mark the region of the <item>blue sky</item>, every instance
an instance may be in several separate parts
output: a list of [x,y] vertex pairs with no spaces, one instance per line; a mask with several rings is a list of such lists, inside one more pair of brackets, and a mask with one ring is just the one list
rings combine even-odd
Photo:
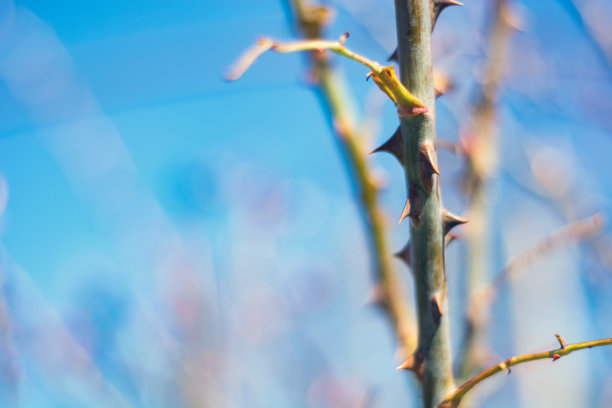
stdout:
[[[2,0],[0,4],[0,194],[2,304],[8,310],[1,345],[8,369],[0,378],[2,406],[47,407],[116,406],[151,407],[180,406],[283,407],[356,406],[372,390],[379,406],[417,406],[418,394],[413,382],[394,370],[394,347],[385,320],[365,305],[371,282],[366,242],[345,169],[319,100],[305,81],[304,59],[297,55],[264,55],[240,81],[229,84],[222,76],[238,55],[261,35],[285,39],[294,35],[282,1],[22,1]],[[578,219],[600,211],[610,215],[610,173],[612,72],[565,1],[515,2],[525,30],[513,36],[499,105],[500,171],[490,190],[496,228],[493,270],[499,270],[510,256],[567,222],[554,205],[525,188],[529,151],[551,161],[551,183],[563,180],[580,194],[572,202]],[[541,278],[528,281],[534,292],[517,290],[502,298],[490,337],[496,353],[504,356],[554,344],[553,332],[562,331],[570,342],[608,336],[611,280],[609,264],[594,260],[589,248],[571,247],[535,269]],[[456,89],[437,103],[439,138],[456,141],[466,122],[477,75],[485,59],[483,2],[466,1],[466,7],[450,9],[441,17],[434,35],[436,63],[455,79]],[[547,396],[528,397],[535,374],[561,383],[577,372],[586,373],[554,398],[588,406],[604,406],[611,396],[610,351],[593,351],[563,363],[566,369],[523,371],[483,392],[484,406],[545,406]],[[349,46],[382,62],[394,45],[393,2],[332,1],[337,11],[329,36],[351,31]],[[366,107],[373,122],[372,149],[398,126],[394,110],[365,79],[365,68],[342,61],[333,61],[344,73],[361,113]],[[389,215],[391,244],[399,249],[407,239],[408,227],[393,225],[405,199],[402,175],[392,157],[371,158],[389,186],[382,194],[382,205]],[[466,205],[457,185],[462,161],[445,151],[440,153],[445,204],[459,214]],[[453,305],[461,310],[462,243],[447,253]],[[523,311],[517,304],[540,309],[543,313],[517,319]],[[457,334],[461,328],[460,311],[452,325]],[[539,306],[532,293],[548,292]],[[403,269],[406,287],[411,288],[410,275]],[[601,13],[612,12],[602,0]]]

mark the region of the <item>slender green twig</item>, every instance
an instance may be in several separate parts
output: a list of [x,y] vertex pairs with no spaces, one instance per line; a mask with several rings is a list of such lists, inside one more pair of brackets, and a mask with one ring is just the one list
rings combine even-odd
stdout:
[[557,335],[556,336],[560,344],[560,348],[544,352],[513,357],[511,357],[482,372],[469,380],[449,394],[446,397],[436,408],[454,408],[458,406],[464,396],[473,388],[481,382],[497,373],[504,371],[510,372],[510,367],[520,364],[532,361],[546,359],[551,359],[555,361],[564,356],[576,351],[589,348],[612,345],[612,338],[584,342],[567,345],[561,336]]
[[333,41],[318,39],[312,39],[283,43],[267,38],[260,39],[256,44],[246,51],[232,68],[226,77],[229,80],[236,80],[264,53],[270,50],[281,53],[289,53],[305,51],[318,52],[330,51],[363,64],[371,70],[370,74],[377,86],[390,97],[397,106],[399,117],[410,117],[427,113],[427,107],[410,93],[400,82],[395,74],[393,66],[383,66],[345,47],[345,42],[348,37],[347,32],[337,41]]
[[[473,336],[487,324],[491,312],[493,300],[504,284],[526,272],[528,267],[558,248],[589,239],[595,236],[602,231],[605,224],[603,214],[596,214],[590,217],[567,224],[525,251],[513,257],[503,269],[485,286],[481,288],[472,296],[467,308],[467,327]],[[467,376],[468,372],[478,365],[475,348],[477,343],[473,341],[466,343],[472,348],[469,352],[470,360],[465,362],[463,374]]]

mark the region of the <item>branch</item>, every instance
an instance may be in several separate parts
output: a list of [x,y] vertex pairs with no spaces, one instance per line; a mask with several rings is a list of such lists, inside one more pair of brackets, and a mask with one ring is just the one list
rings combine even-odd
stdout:
[[[467,275],[465,281],[467,294],[471,295],[482,285],[483,279],[491,265],[492,241],[490,225],[491,213],[491,201],[487,194],[490,180],[496,172],[498,151],[497,101],[503,80],[503,69],[506,56],[506,50],[512,31],[512,21],[510,7],[507,0],[496,0],[491,2],[491,8],[487,64],[472,107],[472,123],[462,143],[466,166],[462,182],[467,197],[468,207],[467,212],[470,224],[466,234],[467,248],[466,265]],[[464,378],[471,374],[475,351],[480,329],[468,321],[465,329],[464,346],[458,357],[458,377]]]
[[583,349],[603,346],[612,345],[612,338],[565,345],[565,342],[561,336],[557,335],[556,336],[560,344],[560,348],[544,352],[513,357],[511,357],[482,372],[466,382],[446,397],[441,403],[437,405],[437,408],[454,408],[458,406],[465,394],[481,382],[497,373],[504,371],[510,374],[510,367],[520,364],[532,361],[546,359],[552,359],[553,362],[564,356]]
[[508,263],[487,286],[482,289],[475,295],[470,303],[468,310],[468,318],[474,325],[478,319],[481,321],[487,318],[486,311],[491,311],[491,303],[495,296],[503,284],[517,277],[521,271],[526,271],[529,266],[556,249],[568,245],[573,242],[578,242],[598,234],[604,227],[604,219],[602,214],[596,214],[588,218],[572,222],[556,231],[546,238],[524,252],[519,254],[513,258]]
[[[315,82],[323,97],[322,101],[326,109],[329,110],[334,130],[337,134],[340,147],[349,164],[349,176],[352,178],[360,200],[360,207],[370,242],[376,280],[374,295],[376,304],[382,306],[392,324],[400,349],[400,353],[404,358],[415,347],[416,337],[414,333],[412,312],[405,299],[404,289],[400,278],[389,259],[389,248],[385,233],[385,218],[379,208],[377,184],[367,161],[367,153],[364,148],[360,132],[356,127],[350,111],[349,95],[346,94],[344,81],[333,71],[327,58],[323,58],[317,50],[310,53],[311,68]],[[306,4],[300,0],[290,0],[293,17],[305,37],[317,37],[321,35],[327,13],[324,8]]]
[[427,115],[400,118],[401,157],[404,166],[408,197],[402,216],[410,218],[410,243],[407,249],[414,278],[418,314],[419,338],[417,351],[399,368],[412,370],[421,380],[423,408],[432,408],[451,391],[454,383],[452,368],[448,299],[444,258],[444,246],[445,236],[452,226],[465,221],[453,216],[444,209],[440,190],[438,158],[436,148],[435,107],[435,95],[431,49],[431,37],[433,25],[432,11],[441,10],[448,1],[414,0],[395,0],[395,5],[398,45],[398,61],[403,85],[432,109]]
[[245,52],[229,71],[226,77],[229,80],[235,80],[242,76],[251,65],[264,53],[270,50],[280,53],[289,53],[305,51],[314,51],[320,53],[330,51],[363,64],[371,70],[367,78],[372,77],[377,86],[395,103],[400,117],[410,117],[427,113],[428,109],[425,105],[411,94],[400,82],[395,74],[393,66],[382,66],[378,63],[352,51],[344,46],[345,42],[349,35],[347,31],[338,41],[332,41],[320,39],[310,39],[284,43],[280,43],[268,38],[262,38],[253,46]]

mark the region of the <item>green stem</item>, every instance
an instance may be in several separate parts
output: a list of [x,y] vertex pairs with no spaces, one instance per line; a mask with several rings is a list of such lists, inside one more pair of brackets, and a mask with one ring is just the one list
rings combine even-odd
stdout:
[[399,62],[402,84],[429,109],[429,113],[408,118],[400,118],[402,138],[404,149],[404,162],[410,202],[411,237],[410,250],[411,266],[414,273],[419,331],[417,359],[421,368],[414,371],[421,373],[423,404],[424,408],[432,408],[447,395],[454,386],[451,359],[449,323],[444,254],[443,210],[438,176],[429,171],[423,165],[423,151],[433,151],[430,164],[437,168],[434,91],[431,49],[432,14],[430,0],[395,0]]

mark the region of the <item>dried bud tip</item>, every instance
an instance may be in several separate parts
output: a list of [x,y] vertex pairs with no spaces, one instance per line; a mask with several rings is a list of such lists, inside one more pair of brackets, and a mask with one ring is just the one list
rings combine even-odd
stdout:
[[499,364],[499,365],[502,370],[506,371],[507,375],[510,375],[511,371],[510,367],[508,366],[506,361],[504,361]]
[[347,30],[339,39],[339,43],[342,45],[344,45],[347,39],[350,35],[350,34]]
[[566,345],[565,341],[562,336],[558,335],[560,334],[555,334],[556,337],[560,345],[561,350],[562,349],[565,349]]

